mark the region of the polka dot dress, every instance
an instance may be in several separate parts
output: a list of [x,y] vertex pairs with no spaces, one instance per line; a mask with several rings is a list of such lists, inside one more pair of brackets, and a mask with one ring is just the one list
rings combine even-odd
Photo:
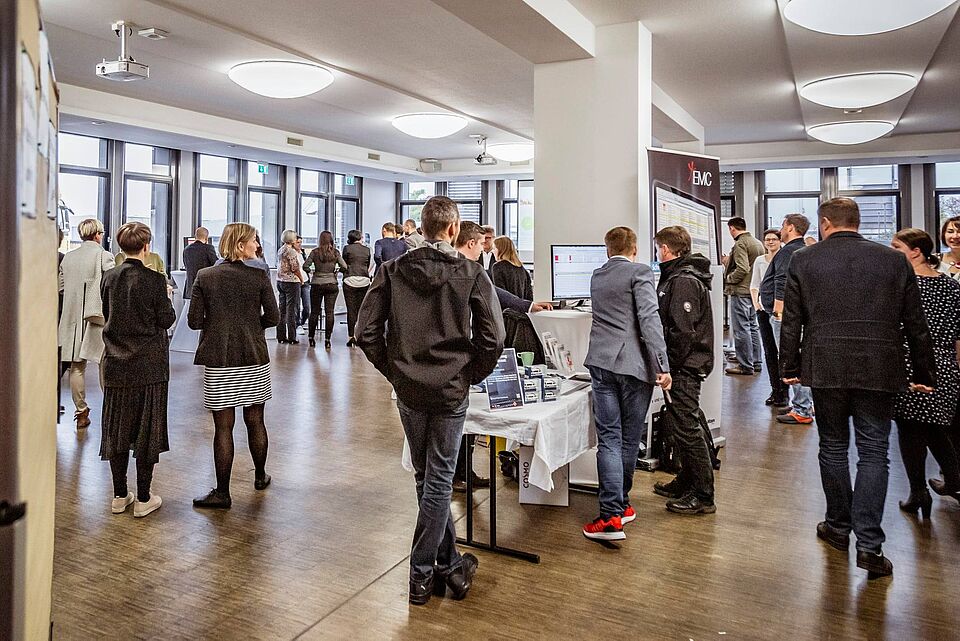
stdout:
[[[926,318],[934,345],[937,375],[936,391],[932,394],[916,392],[905,392],[897,395],[895,400],[894,417],[946,426],[951,424],[957,410],[958,394],[960,390],[960,369],[957,362],[956,341],[960,340],[960,282],[947,276],[917,277],[923,311]],[[912,368],[907,358],[907,371],[912,381]]]

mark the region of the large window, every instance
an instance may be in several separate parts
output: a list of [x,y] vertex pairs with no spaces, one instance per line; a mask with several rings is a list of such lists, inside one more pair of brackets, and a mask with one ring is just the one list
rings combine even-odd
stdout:
[[898,165],[842,166],[837,169],[838,195],[854,199],[859,206],[861,219],[860,232],[864,237],[881,243],[888,244],[899,227],[900,196],[898,172]]
[[523,260],[532,260],[534,223],[534,180],[506,180],[501,183],[502,196],[501,201],[501,217],[502,233],[510,237],[514,242]]
[[360,209],[361,178],[350,175],[335,174],[333,178],[334,186],[334,194],[333,229],[334,242],[337,247],[342,247],[346,245],[348,232],[355,229],[360,229],[362,224]]
[[318,245],[320,232],[327,229],[327,208],[329,185],[329,174],[317,171],[298,168],[298,228],[306,247],[314,247]]
[[935,201],[937,226],[934,235],[938,243],[940,230],[945,220],[955,216],[960,216],[960,161],[951,163],[936,163],[935,168]]
[[428,199],[440,192],[437,189],[438,183],[430,182],[414,182],[402,184],[400,188],[399,204],[400,210],[400,223],[411,218],[420,225],[422,207]]
[[216,247],[227,223],[239,221],[237,204],[239,189],[239,161],[236,159],[205,155],[198,155],[199,194],[198,207],[198,223],[209,230],[212,244]]
[[82,220],[95,217],[105,225],[105,245],[110,248],[111,226],[109,218],[111,191],[109,152],[111,147],[108,140],[64,133],[58,135],[59,195],[62,205],[66,207],[69,229],[68,237],[70,250],[76,247],[82,242],[77,232],[77,227]]
[[821,188],[820,170],[816,168],[784,169],[763,171],[763,199],[765,215],[765,228],[780,228],[787,214],[798,213],[805,215],[811,222],[811,228],[807,235],[817,236],[816,213],[820,198]]
[[270,266],[275,267],[277,261],[279,229],[281,217],[282,186],[283,182],[283,168],[278,165],[246,161],[247,193],[247,221],[259,231],[265,259]]
[[446,195],[457,203],[461,220],[470,221],[480,224],[482,219],[483,193],[484,183],[480,181],[448,182],[446,186]]
[[129,143],[123,143],[124,184],[123,193],[123,211],[122,222],[140,222],[149,226],[154,234],[150,249],[160,255],[167,269],[170,270],[170,240],[172,221],[172,201],[175,152],[169,149]]

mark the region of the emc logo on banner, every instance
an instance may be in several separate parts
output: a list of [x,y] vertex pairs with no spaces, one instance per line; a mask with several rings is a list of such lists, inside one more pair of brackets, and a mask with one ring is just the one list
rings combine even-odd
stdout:
[[695,163],[692,161],[688,163],[687,167],[690,173],[688,180],[690,182],[695,186],[712,186],[712,176],[711,172],[703,172],[695,168]]

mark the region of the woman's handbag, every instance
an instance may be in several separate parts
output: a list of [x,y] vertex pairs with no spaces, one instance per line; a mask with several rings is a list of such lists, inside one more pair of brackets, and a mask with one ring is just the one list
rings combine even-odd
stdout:
[[102,299],[99,289],[103,273],[102,260],[102,256],[99,251],[96,256],[96,276],[92,279],[84,282],[83,303],[83,320],[94,325],[103,326],[105,322]]

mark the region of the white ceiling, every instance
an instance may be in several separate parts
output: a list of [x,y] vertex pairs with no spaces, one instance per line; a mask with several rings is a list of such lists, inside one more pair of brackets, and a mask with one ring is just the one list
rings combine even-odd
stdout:
[[[563,50],[563,43],[540,42],[519,54],[482,32],[482,15],[465,22],[440,6],[463,6],[463,0],[107,0],[82,3],[73,0],[40,0],[59,81],[145,100],[410,157],[465,158],[477,153],[467,133],[486,133],[492,142],[533,136],[533,64],[528,58]],[[863,38],[826,37],[783,22],[777,0],[568,0],[586,18],[598,26],[640,19],[653,33],[654,81],[704,126],[707,145],[807,141],[804,125],[841,119],[843,114],[799,100],[797,84],[839,73],[880,70],[924,73],[917,91],[860,116],[900,119],[893,136],[960,131],[960,64],[960,22],[956,4],[931,19],[904,30]],[[311,59],[335,69],[335,84],[314,96],[284,102],[256,96],[232,84],[224,74],[231,65],[244,60],[275,57]],[[108,24],[117,18],[167,29],[172,37],[156,43],[135,37],[131,42],[133,55],[152,68],[149,82],[115,83],[95,78],[92,66],[102,58],[115,58],[120,47]],[[388,120],[398,113],[439,109],[458,111],[474,119],[465,131],[446,139],[425,142],[394,131]],[[655,122],[655,134],[669,140],[669,121]],[[530,23],[530,31],[542,39],[553,37],[548,28]],[[519,12],[511,20],[532,20],[528,12]]]

